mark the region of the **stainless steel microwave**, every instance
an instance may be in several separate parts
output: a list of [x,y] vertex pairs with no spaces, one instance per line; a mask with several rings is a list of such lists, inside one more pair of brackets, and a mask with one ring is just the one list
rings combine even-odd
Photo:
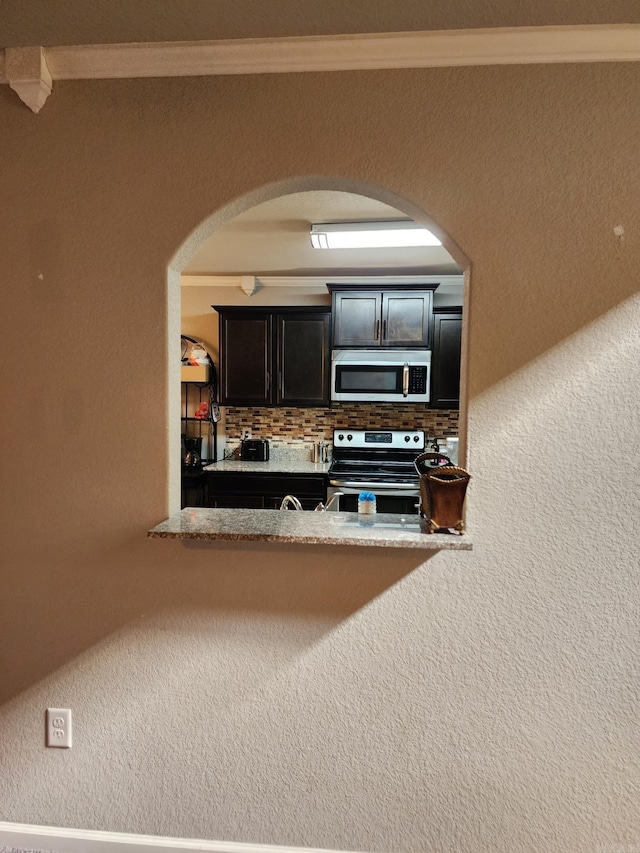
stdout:
[[431,351],[398,349],[390,350],[353,350],[338,349],[332,351],[331,389],[331,400],[338,402],[377,402],[424,403],[429,402]]

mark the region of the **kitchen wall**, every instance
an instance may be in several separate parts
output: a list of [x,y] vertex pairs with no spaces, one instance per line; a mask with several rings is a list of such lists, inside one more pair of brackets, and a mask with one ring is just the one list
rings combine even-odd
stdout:
[[[0,337],[5,371],[0,419],[0,475],[2,479],[0,723],[3,732],[0,819],[38,824],[390,853],[579,853],[640,841],[637,705],[640,481],[638,412],[640,219],[638,142],[640,67],[636,62],[195,78],[59,82],[39,116],[32,115],[7,86],[0,86],[3,311]],[[177,282],[167,289],[167,267],[184,242],[212,215],[211,226],[276,192],[342,184],[351,191],[366,190],[406,212],[427,211],[472,261],[468,318],[468,519],[474,551],[425,554],[235,542],[204,547],[146,539],[146,531],[166,515],[170,494],[168,463],[173,411],[167,377],[179,320]],[[76,726],[72,750],[46,750],[43,741],[45,707],[72,707]]]

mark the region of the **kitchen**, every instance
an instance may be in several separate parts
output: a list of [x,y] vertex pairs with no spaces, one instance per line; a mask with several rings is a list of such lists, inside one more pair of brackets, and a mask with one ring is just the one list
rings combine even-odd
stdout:
[[[193,257],[182,275],[182,334],[201,341],[215,363],[219,388],[182,384],[182,428],[199,445],[194,464],[183,466],[183,505],[279,508],[284,494],[297,492],[305,508],[321,507],[338,488],[341,493],[331,507],[355,511],[359,490],[375,483],[379,512],[416,513],[419,490],[413,459],[424,450],[448,452],[457,463],[458,394],[463,278],[459,266],[435,239],[430,246],[316,251],[310,242],[310,223],[407,219],[405,213],[373,199],[343,191],[316,190],[287,195],[250,209],[219,229]],[[336,372],[344,378],[359,365],[334,365],[331,378],[331,337],[335,354],[367,361],[375,351],[349,348],[353,343],[330,317],[352,321],[347,312],[381,311],[378,294],[384,291],[384,313],[404,331],[404,340],[381,335],[380,321],[375,333],[382,339],[377,354],[396,362],[426,357],[426,367],[409,368],[431,377],[422,394],[336,393]],[[339,450],[335,456],[354,456],[352,432],[361,434],[362,446],[357,465],[371,456],[371,431],[385,429],[384,441],[412,439],[410,450],[378,446],[373,454],[370,484],[360,476],[357,483],[335,480],[340,459],[331,459],[331,448],[348,429],[352,448]],[[264,376],[275,370],[276,353],[264,363],[279,321],[277,337],[286,333],[290,355],[285,373],[287,390],[265,388]],[[221,400],[219,423],[192,418],[195,410],[205,397],[212,405]],[[380,482],[381,459],[390,455],[406,464],[402,474],[388,474],[389,482]],[[407,333],[413,315],[422,317],[416,329]],[[385,366],[386,373],[401,376],[399,367]],[[363,292],[371,294],[370,305],[362,302]],[[183,380],[189,379],[189,367],[182,367]],[[365,348],[378,343],[364,340]]]

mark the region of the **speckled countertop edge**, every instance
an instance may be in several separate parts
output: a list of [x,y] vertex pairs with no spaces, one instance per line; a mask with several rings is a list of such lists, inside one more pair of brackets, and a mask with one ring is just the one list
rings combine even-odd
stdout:
[[424,523],[416,516],[407,518],[408,527],[399,527],[401,515],[377,514],[367,517],[352,513],[327,512],[323,513],[269,510],[185,508],[179,513],[162,522],[148,532],[148,538],[191,540],[261,541],[267,542],[358,547],[377,547],[426,550],[472,550],[472,544],[468,535],[442,534],[428,534]]
[[267,461],[246,461],[233,458],[219,461],[203,467],[203,471],[214,474],[219,473],[287,474],[316,474],[327,475],[330,463],[315,463],[309,460],[297,458],[278,457]]

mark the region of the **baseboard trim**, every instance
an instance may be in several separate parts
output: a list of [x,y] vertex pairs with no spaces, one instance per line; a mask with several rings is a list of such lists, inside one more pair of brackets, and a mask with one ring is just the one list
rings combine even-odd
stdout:
[[0,845],[61,853],[180,853],[184,851],[200,851],[204,853],[345,853],[325,849],[231,842],[226,842],[132,834],[90,830],[83,830],[0,822]]

